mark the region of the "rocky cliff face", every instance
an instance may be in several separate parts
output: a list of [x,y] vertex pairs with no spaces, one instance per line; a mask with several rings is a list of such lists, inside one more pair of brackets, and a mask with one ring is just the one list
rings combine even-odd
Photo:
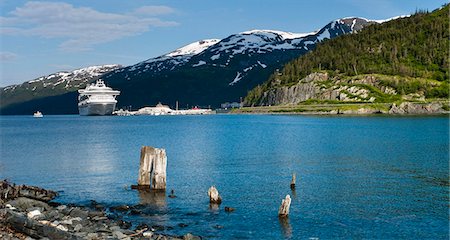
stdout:
[[404,102],[399,105],[398,105],[394,103],[391,107],[389,111],[389,114],[434,114],[447,113],[449,112],[444,110],[444,106],[443,104],[438,102],[430,103],[418,103]]
[[[281,86],[270,90],[264,93],[259,105],[266,105],[297,104],[310,99],[335,101],[354,102],[375,102],[377,99],[377,95],[395,95],[397,94],[396,90],[387,86],[383,86],[379,80],[375,76],[369,75],[361,76],[350,79],[341,79],[337,78],[331,79],[327,73],[313,73],[298,81],[298,83],[292,86]],[[378,90],[375,90],[371,87],[374,87]]]
[[[401,114],[431,114],[448,113],[448,102],[441,99],[431,103],[426,101],[424,92],[420,90],[414,93],[402,94],[395,88],[388,86],[393,82],[402,81],[395,76],[391,76],[372,74],[360,75],[349,77],[338,76],[332,77],[326,72],[317,72],[311,74],[300,80],[295,84],[290,86],[283,85],[275,79],[270,89],[262,93],[262,97],[256,105],[261,106],[304,106],[312,103],[327,104],[331,104],[337,109],[329,111],[324,111],[328,114],[369,114],[378,113]],[[339,110],[340,103],[355,104],[362,107],[353,109]],[[435,81],[430,81],[422,80],[421,84],[438,87],[439,83]],[[247,106],[251,104],[246,103]]]

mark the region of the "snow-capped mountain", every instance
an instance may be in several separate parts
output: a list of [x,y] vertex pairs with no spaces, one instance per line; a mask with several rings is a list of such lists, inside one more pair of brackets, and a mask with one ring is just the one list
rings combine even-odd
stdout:
[[342,35],[359,31],[365,26],[376,22],[361,18],[352,17],[332,21],[319,30],[309,33],[296,33],[273,30],[253,30],[231,35],[221,40],[215,39],[196,42],[159,57],[149,59],[134,65],[113,71],[105,75],[104,79],[115,88],[122,89],[123,93],[118,101],[125,106],[142,106],[152,104],[161,101],[171,105],[178,101],[191,105],[216,106],[223,102],[230,101],[237,101],[251,89],[266,80],[275,69],[280,68],[287,62],[315,48],[316,43]]
[[122,67],[123,66],[115,64],[113,65],[108,65],[92,66],[71,71],[65,71],[59,72],[28,81],[21,84],[13,85],[2,88],[0,88],[1,104],[2,107],[9,104],[22,101],[27,101],[37,97],[41,98],[65,93],[77,90],[86,86],[86,84],[96,81],[99,78],[106,73],[113,71]]
[[71,72],[62,72],[43,77],[18,85],[9,86],[0,90],[3,99],[9,99],[2,102],[2,114],[5,106],[12,103],[28,101],[38,97],[52,96],[72,92],[99,77],[105,80],[109,86],[122,91],[118,99],[118,107],[129,106],[136,108],[157,103],[159,101],[172,105],[177,101],[187,106],[198,105],[209,106],[218,106],[221,102],[232,101],[239,101],[249,90],[262,83],[277,69],[282,67],[285,63],[315,48],[316,43],[342,35],[359,31],[365,26],[376,22],[361,18],[352,17],[334,20],[318,30],[310,33],[296,33],[273,30],[251,30],[232,35],[223,39],[210,39],[194,42],[164,55],[146,60],[130,66],[122,67],[115,65],[82,69]]
[[[317,43],[326,39],[330,39],[343,34],[357,32],[365,26],[376,22],[361,18],[351,17],[336,20],[331,22],[321,29],[310,33],[295,33],[272,30],[256,30],[246,31],[238,34],[234,34],[222,40],[216,39],[208,39],[192,43],[167,54],[141,62],[132,66],[115,71],[115,73],[123,73],[126,80],[130,80],[135,76],[143,74],[156,73],[163,71],[172,70],[187,65],[194,67],[198,67],[204,65],[209,65],[215,67],[227,67],[236,55],[242,55],[246,54],[249,58],[255,55],[266,54],[275,51],[285,51],[289,50],[306,51],[314,48]],[[246,72],[258,66],[264,68],[267,64],[257,61],[253,63],[242,67],[240,73]],[[231,87],[236,82],[234,80],[230,82]],[[198,61],[191,61],[192,58],[198,59]]]

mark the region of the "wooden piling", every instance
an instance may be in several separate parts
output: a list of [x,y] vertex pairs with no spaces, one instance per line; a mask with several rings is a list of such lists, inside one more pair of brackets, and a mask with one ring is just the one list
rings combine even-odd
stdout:
[[281,217],[287,217],[289,214],[289,210],[291,202],[291,200],[290,195],[286,195],[285,199],[283,199],[281,205],[279,209],[278,216]]
[[156,190],[162,190],[166,189],[166,178],[167,158],[166,154],[165,149],[154,148],[149,146],[143,146],[141,149],[140,164],[138,178],[138,188],[141,189],[150,188]]
[[211,186],[208,190],[208,195],[210,199],[210,203],[219,204],[221,204],[222,200],[217,189],[216,190],[215,186]]
[[295,189],[296,181],[296,175],[297,174],[293,173],[292,178],[290,185],[290,187],[293,191]]

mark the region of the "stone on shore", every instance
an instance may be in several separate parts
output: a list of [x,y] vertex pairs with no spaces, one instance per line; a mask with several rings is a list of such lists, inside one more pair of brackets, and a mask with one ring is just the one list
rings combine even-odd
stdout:
[[391,107],[389,111],[390,114],[436,114],[448,112],[444,110],[443,105],[442,103],[420,103],[404,102],[399,105],[398,105],[394,103]]
[[31,208],[38,207],[48,210],[51,208],[47,203],[40,201],[23,197],[17,197],[19,198],[9,201],[8,204],[11,205],[11,206],[21,210],[22,211],[26,211],[26,210]]
[[[96,209],[92,210],[92,206],[88,207],[76,206],[71,204],[67,205],[61,205],[57,203],[47,203],[42,201],[21,196],[20,194],[8,194],[2,196],[2,202],[0,206],[0,239],[26,239],[27,237],[35,239],[123,239],[182,239],[152,232],[151,236],[147,233],[147,237],[143,236],[143,232],[147,230],[148,227],[142,230],[129,230],[131,223],[118,219],[111,218],[104,212]],[[16,186],[8,183],[2,182],[0,185],[0,192],[6,193],[5,189],[11,189],[8,191],[13,191],[17,190]],[[167,227],[154,225],[153,228],[163,230]],[[22,189],[40,189],[35,187],[21,186]],[[9,200],[5,205],[3,200]],[[41,189],[43,193],[48,190]],[[39,197],[43,200],[49,198]]]
[[5,180],[0,182],[0,203],[5,202],[9,200],[18,198],[19,197],[24,197],[41,201],[47,202],[53,199],[57,196],[56,192],[37,187],[33,186],[19,185],[12,184]]

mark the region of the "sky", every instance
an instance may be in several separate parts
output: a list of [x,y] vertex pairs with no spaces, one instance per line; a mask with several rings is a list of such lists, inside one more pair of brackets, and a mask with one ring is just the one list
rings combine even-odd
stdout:
[[17,84],[60,71],[68,71],[88,66],[110,64],[132,65],[150,58],[162,55],[195,41],[215,38],[222,39],[232,34],[255,29],[267,29],[301,33],[315,31],[333,20],[344,17],[355,16],[378,20],[414,13],[417,9],[433,11],[449,1],[445,0],[307,0],[229,0],[223,1],[201,0],[108,0],[44,1],[0,0],[0,87]]

